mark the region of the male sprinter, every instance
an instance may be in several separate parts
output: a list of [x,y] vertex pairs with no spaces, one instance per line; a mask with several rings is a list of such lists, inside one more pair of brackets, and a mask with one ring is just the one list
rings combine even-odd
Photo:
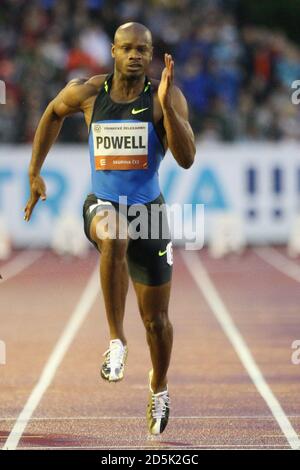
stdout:
[[[82,112],[89,130],[90,157],[93,193],[87,196],[83,210],[85,234],[100,252],[100,276],[110,334],[110,343],[101,371],[102,378],[111,382],[122,380],[127,353],[127,343],[123,328],[123,321],[128,284],[128,268],[135,290],[140,313],[144,324],[153,367],[149,374],[150,397],[147,409],[147,418],[150,434],[161,434],[167,425],[169,412],[169,399],[167,381],[167,372],[170,361],[173,333],[168,313],[172,268],[172,242],[161,235],[158,240],[150,237],[134,239],[127,234],[124,238],[119,235],[122,228],[117,215],[124,208],[142,205],[147,209],[148,225],[151,229],[151,203],[163,208],[164,200],[160,191],[158,179],[158,168],[168,146],[179,165],[186,169],[193,164],[195,153],[194,136],[188,121],[187,103],[181,91],[173,84],[174,62],[169,54],[165,54],[165,66],[160,81],[150,79],[145,75],[152,58],[152,39],[150,31],[140,23],[126,23],[117,29],[112,47],[114,70],[112,74],[73,80],[50,102],[41,119],[35,135],[29,173],[31,194],[25,209],[25,220],[29,221],[33,209],[39,199],[46,200],[46,187],[39,173],[49,150],[59,133],[65,117],[77,112]],[[102,221],[110,211],[113,215],[117,237],[113,236]],[[127,196],[125,205],[118,196]],[[167,215],[162,210],[164,221]],[[130,220],[127,216],[126,226]]]

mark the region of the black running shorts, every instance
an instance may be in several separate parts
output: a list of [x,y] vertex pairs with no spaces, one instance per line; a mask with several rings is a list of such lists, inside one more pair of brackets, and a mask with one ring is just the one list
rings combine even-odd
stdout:
[[[164,198],[161,193],[155,200],[143,205],[147,212],[147,220],[143,219],[143,224],[137,224],[137,217],[142,213],[137,210],[141,205],[135,204],[131,206],[120,205],[116,202],[97,198],[94,194],[89,194],[85,200],[83,208],[84,230],[87,237],[96,248],[98,248],[96,243],[90,237],[90,228],[92,220],[99,210],[106,209],[120,211],[126,216],[128,225],[135,224],[131,226],[137,227],[135,233],[139,232],[140,236],[137,239],[135,234],[133,239],[129,236],[127,252],[127,257],[129,272],[133,281],[143,284],[153,286],[160,285],[170,281],[172,276],[173,257],[171,240]],[[136,211],[135,215],[128,214],[130,207]]]

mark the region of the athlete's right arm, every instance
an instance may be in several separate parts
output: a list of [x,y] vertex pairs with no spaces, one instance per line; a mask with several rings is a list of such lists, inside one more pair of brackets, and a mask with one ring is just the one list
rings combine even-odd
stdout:
[[46,189],[44,181],[40,175],[40,171],[43,163],[50,149],[60,132],[64,119],[68,116],[77,112],[82,111],[82,106],[84,101],[91,93],[91,87],[85,79],[75,79],[68,83],[66,87],[50,102],[42,116],[37,128],[34,138],[33,144],[32,155],[29,167],[30,196],[28,201],[24,210],[25,213],[24,218],[28,222],[35,206],[39,199],[46,200]]

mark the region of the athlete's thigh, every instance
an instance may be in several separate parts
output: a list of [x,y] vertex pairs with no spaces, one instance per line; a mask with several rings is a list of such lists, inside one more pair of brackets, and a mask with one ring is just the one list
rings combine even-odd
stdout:
[[83,212],[84,224],[84,230],[87,237],[94,245],[96,248],[100,249],[103,241],[106,240],[125,240],[127,244],[127,220],[117,211],[117,204],[107,201],[101,201],[92,194],[87,197],[87,198],[84,204]]
[[128,244],[127,254],[129,270],[132,281],[149,286],[159,286],[171,281],[173,264],[172,241],[171,241],[166,210],[163,204],[164,199],[160,196],[152,203],[146,205],[147,211],[146,220],[143,220],[141,227],[141,235],[139,238],[130,225],[129,232],[131,237]]
[[173,264],[172,251],[172,242],[168,240],[139,239],[135,240],[130,239],[128,244],[127,255],[130,276],[133,282],[151,286],[159,286],[170,281],[172,277]]
[[157,315],[165,314],[166,316],[168,313],[168,309],[170,297],[171,287],[171,280],[161,285],[153,286],[146,285],[135,281],[133,281],[134,288],[137,298],[139,308],[141,315],[144,320],[153,318]]

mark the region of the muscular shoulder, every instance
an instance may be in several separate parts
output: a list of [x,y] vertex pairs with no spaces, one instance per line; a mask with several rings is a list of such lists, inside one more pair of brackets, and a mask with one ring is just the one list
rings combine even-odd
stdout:
[[151,83],[152,85],[152,89],[155,91],[157,91],[160,81],[160,80],[152,78],[150,78]]
[[101,86],[104,82],[107,76],[107,74],[101,74],[103,75],[98,75],[88,78],[77,78],[73,79],[69,82],[68,83],[65,88],[76,87],[82,87],[86,89],[93,88],[94,88],[98,91]]
[[60,118],[76,112],[81,111],[84,109],[86,101],[98,94],[99,90],[106,79],[107,75],[99,75],[89,78],[76,78],[71,80],[61,91],[52,102],[54,111]]

